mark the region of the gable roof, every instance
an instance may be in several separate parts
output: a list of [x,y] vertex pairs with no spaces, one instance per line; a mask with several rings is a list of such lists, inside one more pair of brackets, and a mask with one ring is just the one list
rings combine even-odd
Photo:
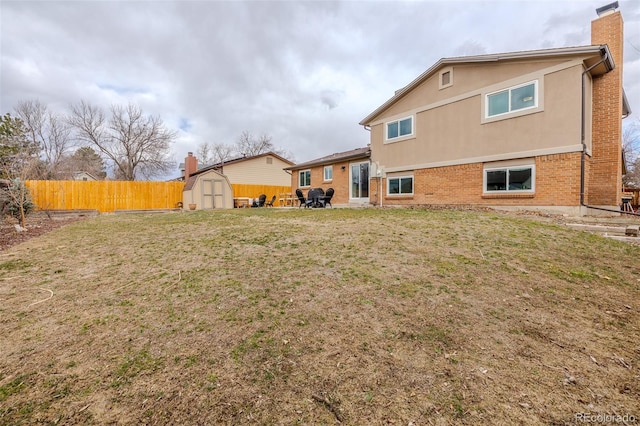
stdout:
[[592,75],[599,75],[611,71],[615,66],[611,54],[607,45],[593,45],[573,47],[559,48],[512,52],[471,56],[444,58],[441,59],[406,86],[396,92],[395,95],[388,100],[366,117],[360,121],[359,125],[366,125],[372,121],[377,116],[436,73],[445,66],[457,64],[499,62],[509,60],[547,58],[566,56],[591,55],[599,55],[602,62],[598,64],[598,60],[590,61],[585,65],[590,66],[596,65],[591,71]]
[[199,169],[190,176],[195,176],[213,169],[214,170],[220,169],[231,164],[238,163],[263,157],[270,156],[274,157],[290,165],[294,164],[293,162],[271,151],[263,153],[257,155],[246,157],[245,156],[232,159],[221,162]]
[[[190,175],[188,180],[187,180],[183,189],[183,191],[187,191],[193,189],[193,187],[197,180],[198,176],[198,175],[202,174],[200,169],[198,172],[191,175]],[[217,175],[221,178],[227,179],[228,180],[226,176],[216,170],[210,168],[208,171]]]
[[332,164],[339,162],[360,158],[366,158],[370,157],[371,151],[369,146],[363,148],[359,148],[348,151],[336,153],[295,165],[291,167],[285,168],[285,170],[296,170],[309,167],[321,165]]

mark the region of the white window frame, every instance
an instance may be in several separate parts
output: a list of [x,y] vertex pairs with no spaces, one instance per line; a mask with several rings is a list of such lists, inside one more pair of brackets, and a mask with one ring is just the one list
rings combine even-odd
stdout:
[[[521,113],[521,112],[538,108],[539,102],[539,83],[537,79],[524,83],[491,92],[484,95],[485,111],[485,119],[493,119],[497,117],[501,117]],[[534,105],[527,107],[514,110],[511,107],[511,92],[516,89],[534,84]],[[509,104],[508,111],[500,114],[489,115],[489,98],[493,95],[499,94],[503,92],[508,92],[508,100]]]
[[323,178],[325,182],[332,181],[333,177],[333,166],[331,165],[327,166],[324,166],[323,171]]
[[[415,133],[415,115],[410,115],[412,116],[408,116],[394,120],[386,122],[384,126],[385,138],[385,142],[395,142],[408,139],[413,138]],[[399,134],[400,122],[407,120],[407,119],[411,119],[411,133],[402,135]],[[390,138],[388,136],[388,131],[389,125],[393,124],[398,123],[398,136]]]
[[[403,175],[401,176],[388,176],[386,180],[386,195],[392,197],[407,196],[411,196],[414,194],[415,184],[415,179],[413,175]],[[411,193],[404,193],[400,192],[396,194],[390,194],[390,182],[393,180],[399,180],[399,188],[402,189],[402,179],[411,179],[412,181],[411,189]]]
[[[528,194],[531,193],[535,193],[536,172],[535,168],[535,164],[522,164],[518,165],[514,164],[514,165],[505,166],[487,167],[483,169],[483,194],[512,194],[516,193],[520,194],[524,193]],[[529,167],[531,170],[531,189],[519,189],[515,190],[509,189],[509,171],[515,169],[524,169]],[[507,173],[506,190],[488,190],[487,187],[488,180],[487,179],[487,174],[492,171],[506,171]]]
[[[299,176],[298,183],[299,187],[310,187],[311,185],[311,169],[306,169],[304,170],[300,170],[299,172]],[[303,174],[305,174],[308,173],[309,179],[309,181],[307,185],[304,185],[302,182],[302,178]]]

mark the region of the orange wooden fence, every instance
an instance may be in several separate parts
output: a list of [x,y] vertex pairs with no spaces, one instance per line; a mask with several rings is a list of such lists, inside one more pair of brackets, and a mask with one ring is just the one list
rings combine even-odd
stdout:
[[[143,210],[176,208],[178,202],[182,202],[183,182],[118,181],[50,181],[31,180],[25,182],[30,191],[34,203],[39,210],[66,210],[93,209],[103,212],[113,212],[117,210]],[[263,194],[267,195],[267,202],[275,195],[277,204],[281,194],[291,193],[291,186],[255,185],[233,184],[234,197],[245,197],[256,198]]]
[[112,212],[116,210],[138,210],[175,208],[178,202],[182,202],[183,182],[118,181],[36,181],[32,180],[25,182],[31,193],[32,199],[38,210],[62,210],[95,209],[101,212]]
[[292,191],[291,186],[258,185],[240,184],[232,184],[232,186],[234,197],[243,197],[256,198],[263,194],[267,195],[267,202],[271,200],[272,196],[276,195],[276,204],[281,194],[291,193]]

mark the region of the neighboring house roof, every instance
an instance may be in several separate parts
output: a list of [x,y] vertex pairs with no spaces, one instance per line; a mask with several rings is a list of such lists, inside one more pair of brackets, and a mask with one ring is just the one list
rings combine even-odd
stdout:
[[241,157],[225,161],[208,166],[197,170],[197,171],[191,175],[195,176],[206,171],[220,169],[231,164],[237,163],[245,161],[251,160],[262,157],[271,156],[276,158],[288,164],[293,165],[293,162],[281,156],[270,151],[265,153],[247,157]]
[[[372,122],[374,118],[439,71],[442,67],[455,64],[477,63],[500,62],[498,61],[557,57],[579,55],[599,55],[602,61],[594,60],[585,64],[589,67],[596,65],[590,72],[594,75],[600,75],[608,72],[615,67],[611,54],[607,45],[594,45],[513,52],[460,57],[442,58],[436,63],[406,86],[396,92],[397,93],[365,118],[361,120],[360,125],[366,125]],[[625,95],[624,97],[623,104],[623,110],[629,113],[630,109]]]
[[369,146],[363,148],[359,148],[348,151],[337,153],[295,165],[291,167],[285,168],[285,170],[296,170],[309,167],[327,164],[332,164],[353,159],[370,157],[371,150]]
[[[180,171],[184,173],[185,169],[185,163],[183,162],[181,162],[178,167]],[[197,169],[199,170],[211,166],[208,164],[198,164]]]
[[75,171],[74,170],[73,175],[75,179],[85,176],[90,178],[96,181],[99,179],[95,177],[95,176],[88,172],[84,171]]

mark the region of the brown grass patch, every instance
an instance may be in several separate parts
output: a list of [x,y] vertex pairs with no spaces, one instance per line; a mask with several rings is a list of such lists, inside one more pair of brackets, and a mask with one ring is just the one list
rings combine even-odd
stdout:
[[0,317],[3,338],[0,348],[0,424],[58,423],[63,424],[334,424],[339,421],[348,424],[572,424],[577,413],[634,415],[637,420],[640,391],[639,247],[527,218],[484,212],[410,209],[316,210],[245,209],[232,211],[149,215],[104,216],[83,220],[0,253]]

